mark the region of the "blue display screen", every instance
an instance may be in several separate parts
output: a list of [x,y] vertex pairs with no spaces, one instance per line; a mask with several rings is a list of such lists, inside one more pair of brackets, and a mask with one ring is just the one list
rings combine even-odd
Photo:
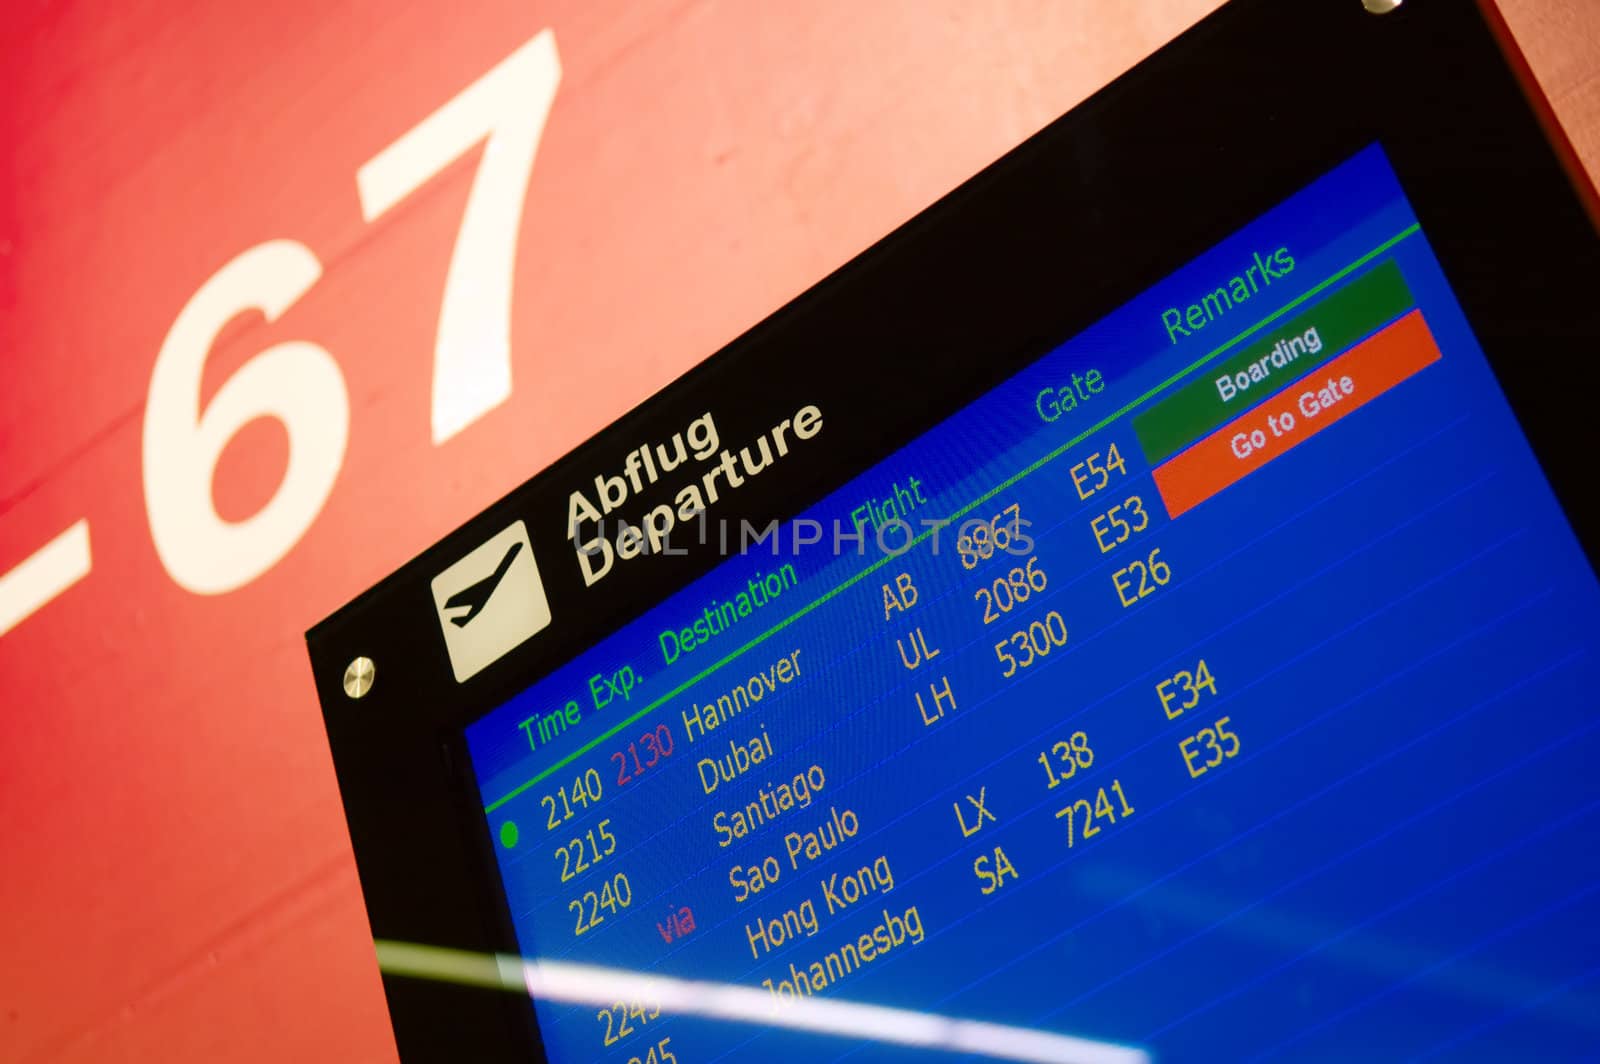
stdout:
[[[1600,1040],[1600,725],[1592,685],[1600,639],[1600,588],[1380,148],[1371,147],[821,500],[775,537],[752,544],[469,727],[466,740],[549,1060],[655,1064],[951,1057],[1039,1061],[1452,1059],[1589,1059]],[[918,402],[917,367],[905,366],[905,402]]]

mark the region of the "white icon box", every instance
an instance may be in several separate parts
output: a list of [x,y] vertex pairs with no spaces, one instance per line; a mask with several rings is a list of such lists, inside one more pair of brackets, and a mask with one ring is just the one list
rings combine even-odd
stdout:
[[466,681],[550,624],[551,614],[524,521],[518,520],[436,576],[430,586],[456,682]]

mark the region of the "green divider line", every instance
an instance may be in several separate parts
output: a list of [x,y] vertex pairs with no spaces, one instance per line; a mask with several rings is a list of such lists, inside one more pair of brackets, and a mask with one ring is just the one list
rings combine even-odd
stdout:
[[[1180,370],[950,514],[946,520],[952,524],[1175,383],[1267,327],[1420,230],[1420,225],[1413,223],[1277,310]],[[496,810],[710,676],[901,556],[887,555],[837,585],[627,717],[483,808],[486,814]],[[902,555],[934,534],[933,528],[910,540]]]

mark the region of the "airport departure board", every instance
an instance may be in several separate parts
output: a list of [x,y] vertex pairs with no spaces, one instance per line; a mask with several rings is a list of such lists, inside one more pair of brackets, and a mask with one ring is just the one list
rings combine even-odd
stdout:
[[[570,499],[569,529],[591,580],[671,543],[722,535],[728,559],[467,727],[465,739],[493,857],[550,1061],[643,1064],[912,1059],[933,1046],[1004,1059],[1097,1061],[1435,1059],[1580,1059],[1600,1039],[1600,805],[1591,782],[1600,744],[1593,683],[1600,644],[1600,588],[1381,148],[1373,145],[791,519],[766,528],[718,526],[715,501],[828,438],[828,411],[800,396],[764,434],[727,437],[713,409],[658,438],[642,439]],[[631,502],[647,484],[682,485],[674,503],[644,511]],[[586,979],[616,989],[614,1002],[561,990]],[[918,403],[918,372],[906,366],[902,401]],[[1549,388],[1582,386],[1552,368]]]

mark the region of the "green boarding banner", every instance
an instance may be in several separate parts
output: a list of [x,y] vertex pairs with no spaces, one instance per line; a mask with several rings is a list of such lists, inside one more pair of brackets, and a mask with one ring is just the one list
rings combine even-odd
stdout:
[[1268,338],[1203,371],[1201,377],[1134,418],[1132,426],[1148,461],[1152,466],[1201,438],[1411,309],[1415,301],[1396,263],[1389,258],[1267,334]]

